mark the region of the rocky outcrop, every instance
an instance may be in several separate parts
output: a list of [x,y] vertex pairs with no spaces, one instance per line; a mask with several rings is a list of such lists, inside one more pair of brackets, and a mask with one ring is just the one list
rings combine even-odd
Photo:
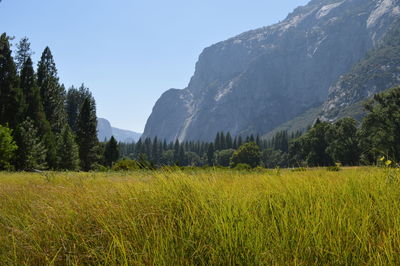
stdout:
[[120,129],[111,126],[111,123],[107,120],[103,118],[98,118],[97,129],[97,133],[99,141],[105,141],[109,140],[112,136],[119,142],[129,143],[138,141],[140,139],[141,135],[142,134],[138,133],[132,131]]
[[283,21],[275,25],[247,32],[228,40],[205,49],[199,58],[194,75],[186,89],[180,90],[173,89],[163,94],[154,107],[145,127],[144,137],[155,137],[170,140],[211,140],[218,131],[228,131],[235,135],[264,134],[310,109],[321,105],[326,101],[329,88],[333,86],[342,75],[350,71],[353,65],[363,58],[367,52],[378,45],[384,34],[400,13],[399,0],[313,0],[308,5],[298,8]]
[[357,108],[354,106],[363,101],[384,90],[400,85],[400,22],[395,22],[391,27],[379,45],[365,56],[365,58],[355,65],[351,72],[341,77],[338,83],[331,87],[329,91],[329,95],[328,99],[324,105],[321,119],[328,121],[334,121],[344,116],[349,116],[347,110]]

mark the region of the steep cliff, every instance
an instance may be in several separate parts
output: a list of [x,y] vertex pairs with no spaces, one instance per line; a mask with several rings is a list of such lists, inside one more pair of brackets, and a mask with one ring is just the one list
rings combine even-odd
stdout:
[[[379,92],[400,85],[400,21],[396,21],[390,28],[380,44],[366,55],[364,59],[357,63],[350,72],[342,77],[339,82],[330,88],[328,99],[324,105],[321,117],[323,120],[334,121],[344,116],[353,116],[361,111],[362,107],[359,103]],[[349,114],[349,110],[353,110],[353,113]],[[357,109],[359,111],[354,113]]]
[[346,74],[370,50],[377,46],[387,30],[400,14],[399,0],[313,0],[308,5],[298,8],[283,21],[275,25],[247,32],[228,40],[205,49],[199,58],[194,75],[186,89],[166,91],[156,103],[145,127],[144,137],[157,137],[169,140],[211,140],[218,131],[228,131],[235,135],[264,134],[310,109],[322,105],[328,97],[328,89],[336,84],[341,75]]

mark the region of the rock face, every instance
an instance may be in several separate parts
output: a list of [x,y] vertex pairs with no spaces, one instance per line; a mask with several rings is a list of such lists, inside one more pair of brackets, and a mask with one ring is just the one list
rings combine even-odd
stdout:
[[323,107],[322,115],[322,119],[328,121],[334,121],[341,117],[350,115],[345,111],[353,108],[357,103],[361,102],[377,93],[396,86],[400,85],[400,20],[392,25],[380,44],[376,48],[369,52],[365,58],[355,65],[351,72],[341,77],[338,83],[331,87],[329,91],[329,96]]
[[112,134],[112,129],[111,125],[109,121],[103,118],[98,118],[97,121],[97,136],[99,140],[99,141],[103,141],[108,140],[111,138]]
[[230,132],[234,135],[264,134],[310,109],[321,105],[327,100],[329,88],[336,84],[339,78],[351,70],[353,65],[363,58],[368,51],[377,46],[387,30],[400,14],[399,0],[313,0],[308,5],[298,8],[283,21],[275,25],[247,32],[226,41],[218,43],[204,50],[197,63],[195,72],[187,88],[182,90],[172,89],[163,94],[154,107],[145,127],[144,137],[156,137],[169,140],[212,140],[218,131]]
[[98,118],[98,122],[97,126],[98,136],[99,141],[109,140],[112,135],[119,142],[124,142],[126,143],[135,142],[139,140],[141,136],[141,134],[132,131],[120,129],[112,127],[109,121],[103,118]]

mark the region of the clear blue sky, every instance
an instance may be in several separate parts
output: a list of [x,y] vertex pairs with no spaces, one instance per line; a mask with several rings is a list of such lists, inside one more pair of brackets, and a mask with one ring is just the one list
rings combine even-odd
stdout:
[[55,58],[61,82],[67,87],[73,85],[78,86],[83,83],[90,88],[96,98],[98,116],[109,119],[113,126],[142,132],[146,121],[155,102],[163,92],[170,88],[185,88],[194,72],[194,66],[201,51],[207,46],[234,36],[245,31],[272,24],[282,20],[297,6],[306,4],[308,0],[167,0],[65,0],[3,0],[0,4],[0,31],[16,37],[16,41],[25,36],[29,37],[35,52],[34,60],[37,61],[45,46],[49,46]]

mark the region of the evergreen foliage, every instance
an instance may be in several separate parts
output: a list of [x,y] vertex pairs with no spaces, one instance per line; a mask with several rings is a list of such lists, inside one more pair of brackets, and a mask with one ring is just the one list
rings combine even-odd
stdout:
[[79,113],[82,106],[86,98],[91,98],[93,101],[93,97],[91,93],[87,87],[83,84],[78,88],[75,88],[73,85],[68,91],[66,97],[66,110],[68,119],[68,123],[71,129],[75,132],[77,131]]
[[65,91],[64,87],[59,84],[59,79],[57,75],[57,71],[55,62],[49,47],[46,47],[42,54],[41,58],[38,64],[38,70],[37,77],[43,103],[45,113],[47,118],[50,123],[51,128],[54,133],[60,133],[64,127],[66,122],[66,114],[64,106],[65,96]]
[[91,170],[93,164],[98,161],[98,149],[97,128],[97,124],[96,109],[94,99],[86,98],[82,106],[78,119],[77,137],[77,141],[79,145],[79,153],[81,164],[81,168],[85,171]]
[[47,168],[46,157],[46,153],[47,151],[39,135],[38,136],[38,131],[34,124],[34,121],[28,117],[25,121],[24,121],[17,127],[16,134],[16,142],[18,146],[16,166],[20,170],[30,171],[35,169],[39,170],[43,170]]
[[26,61],[34,54],[30,47],[31,45],[28,38],[27,37],[23,37],[17,45],[17,49],[15,58],[16,64],[17,72],[20,73]]
[[32,61],[30,57],[28,57],[25,62],[21,71],[20,81],[20,85],[24,95],[25,108],[24,111],[24,116],[27,117],[29,116],[34,122],[39,134],[43,136],[50,132],[50,126],[47,120],[45,115],[41,98],[40,93],[40,89],[37,85]]
[[[233,136],[228,132],[218,132],[213,142],[188,141],[182,142],[178,140],[169,143],[156,137],[141,139],[136,143],[117,143],[114,137],[108,143],[99,143],[97,137],[97,122],[95,101],[90,91],[82,84],[79,88],[71,87],[66,94],[64,86],[59,84],[56,65],[50,49],[46,47],[38,64],[37,76],[33,67],[29,40],[25,36],[17,46],[15,61],[12,55],[10,39],[5,33],[0,36],[0,126],[0,153],[0,169],[10,169],[14,166],[21,170],[45,169],[64,170],[106,170],[101,164],[111,167],[120,158],[128,158],[135,161],[135,169],[139,168],[152,169],[166,165],[187,166],[210,166],[255,167],[261,165],[267,167],[329,166],[335,163],[352,166],[360,163],[373,164],[379,157],[384,156],[396,162],[400,162],[400,87],[378,94],[365,105],[368,113],[359,129],[356,120],[346,118],[331,124],[317,120],[314,126],[303,132],[276,131],[272,137],[265,139],[253,135]],[[385,53],[385,57],[396,58],[396,52],[391,48],[399,46],[399,27],[393,27],[392,32],[384,40],[382,45],[393,53]],[[120,168],[128,163],[122,162]]]
[[[117,162],[120,156],[120,154],[118,144],[113,135],[106,145],[104,154],[105,162],[106,166],[111,167],[116,162]],[[154,145],[155,147],[157,146],[155,145]]]
[[74,133],[72,131],[69,126],[65,126],[61,135],[63,137],[60,139],[61,143],[58,146],[59,149],[57,153],[59,156],[59,161],[58,168],[62,170],[66,170],[73,171],[79,170],[80,166],[79,152],[79,148],[76,142]]
[[4,32],[0,37],[0,125],[7,125],[11,128],[15,128],[20,121],[22,111],[23,107],[22,100],[22,92],[17,86],[16,66],[12,57],[12,52],[10,46],[9,38]]
[[12,134],[12,130],[6,127],[0,125],[0,170],[8,170],[12,169],[12,160],[14,159],[15,153],[15,152],[18,148],[18,147],[13,139]]

